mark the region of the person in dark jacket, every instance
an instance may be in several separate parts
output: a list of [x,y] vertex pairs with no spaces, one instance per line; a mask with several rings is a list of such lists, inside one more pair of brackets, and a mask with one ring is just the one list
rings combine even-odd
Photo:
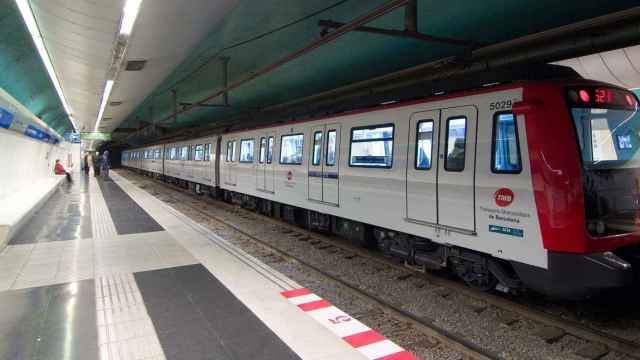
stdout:
[[97,152],[95,157],[94,155],[93,158],[94,175],[97,177],[101,176],[100,175],[101,165],[101,158]]

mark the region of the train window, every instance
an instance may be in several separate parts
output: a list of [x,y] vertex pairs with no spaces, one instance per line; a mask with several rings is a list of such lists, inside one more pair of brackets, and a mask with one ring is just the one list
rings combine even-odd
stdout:
[[170,150],[170,159],[172,160],[176,160],[177,158],[177,149],[176,147],[172,147]]
[[415,168],[419,170],[426,170],[431,168],[432,162],[432,151],[433,129],[433,120],[423,120],[417,122],[415,163]]
[[254,154],[254,139],[244,139],[240,141],[240,157],[239,161],[245,163],[249,163],[253,162]]
[[325,156],[325,164],[328,166],[334,166],[336,163],[336,144],[337,130],[331,130],[327,132],[327,144]]
[[267,152],[267,156],[266,160],[267,164],[271,164],[273,159],[273,155],[274,137],[269,135],[268,140]]
[[321,160],[322,140],[322,131],[315,131],[317,132],[314,132],[313,142],[312,165],[316,166],[320,164]]
[[155,154],[155,158],[157,159],[161,159],[161,151],[160,149],[156,149]]
[[362,167],[391,168],[393,160],[393,142],[394,124],[385,124],[351,129],[350,159],[349,165],[353,167]]
[[203,161],[205,156],[205,154],[204,145],[200,144],[196,145],[195,144],[194,156],[194,160],[197,161]]
[[181,149],[180,155],[180,159],[183,160],[188,160],[189,148],[187,146],[183,146]]
[[445,147],[447,152],[446,154],[444,168],[448,171],[453,171],[460,172],[464,170],[465,164],[466,131],[467,117],[454,117],[447,120],[446,139],[446,143]]
[[226,160],[227,162],[231,162],[232,160],[232,149],[233,143],[232,141],[228,141],[227,143],[227,147]]
[[516,174],[522,172],[522,166],[519,146],[519,142],[516,119],[513,113],[497,113],[494,115],[493,130],[492,153],[492,171],[495,173],[507,173]]
[[205,145],[204,156],[204,161],[208,161],[207,162],[211,160],[211,148],[212,144],[210,143]]
[[281,138],[280,161],[281,164],[298,165],[302,164],[303,154],[304,138],[304,134],[295,134],[291,135],[283,135]]
[[264,163],[266,159],[266,138],[264,137],[263,136],[260,140],[259,160],[259,163]]

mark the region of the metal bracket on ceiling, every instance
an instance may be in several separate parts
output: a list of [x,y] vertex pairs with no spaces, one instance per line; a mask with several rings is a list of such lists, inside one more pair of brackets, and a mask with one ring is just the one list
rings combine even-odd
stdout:
[[[418,30],[417,0],[411,0],[404,6],[405,10],[405,15],[404,22],[405,30],[386,29],[375,27],[365,26],[361,26],[354,29],[352,31],[364,32],[369,33],[394,37],[409,38],[432,42],[461,46],[474,47],[481,45],[471,41],[446,37],[430,35],[421,33]],[[329,33],[329,29],[338,29],[346,24],[330,20],[318,20],[318,26],[322,27],[321,36],[325,36]]]
[[259,110],[262,108],[258,107],[249,107],[235,106],[228,104],[206,104],[192,103],[182,102],[179,104],[183,109],[183,110],[189,107],[198,107],[219,108],[233,108],[238,109],[255,110]]

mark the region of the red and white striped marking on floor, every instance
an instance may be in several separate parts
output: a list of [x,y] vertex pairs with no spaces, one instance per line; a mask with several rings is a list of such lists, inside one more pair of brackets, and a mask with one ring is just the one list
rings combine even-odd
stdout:
[[314,294],[309,289],[303,288],[292,290],[280,293],[290,301],[333,332],[359,351],[369,359],[382,360],[419,360],[415,356],[347,314],[327,301]]

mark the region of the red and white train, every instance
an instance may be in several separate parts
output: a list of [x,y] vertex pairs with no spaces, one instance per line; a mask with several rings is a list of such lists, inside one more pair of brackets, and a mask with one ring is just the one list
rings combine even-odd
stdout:
[[473,287],[506,291],[525,287],[561,298],[585,298],[606,289],[626,287],[633,283],[633,271],[639,266],[640,182],[640,117],[635,94],[611,85],[580,79],[514,83],[361,110],[313,120],[247,130],[123,151],[123,165],[189,184],[198,192],[208,190],[265,213],[318,230],[329,231],[379,248],[384,252],[404,258],[408,265],[432,269],[449,268]]

